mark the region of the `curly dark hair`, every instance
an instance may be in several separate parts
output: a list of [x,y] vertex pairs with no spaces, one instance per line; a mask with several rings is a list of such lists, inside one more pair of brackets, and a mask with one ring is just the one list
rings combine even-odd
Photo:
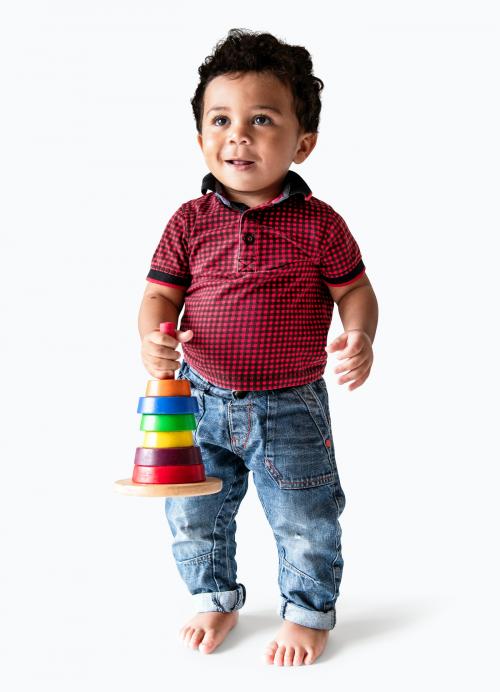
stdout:
[[312,74],[313,67],[310,53],[302,46],[290,45],[270,34],[250,31],[244,29],[232,28],[226,37],[217,43],[211,55],[207,56],[198,69],[200,80],[191,102],[198,133],[202,132],[203,104],[204,95],[207,84],[218,75],[253,71],[270,73],[274,75],[284,84],[291,88],[296,115],[303,132],[317,132],[321,108],[320,93],[324,86],[322,80]]

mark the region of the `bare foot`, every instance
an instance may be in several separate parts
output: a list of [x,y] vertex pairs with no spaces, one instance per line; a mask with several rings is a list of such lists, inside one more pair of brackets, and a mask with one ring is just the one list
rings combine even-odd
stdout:
[[187,624],[183,626],[179,632],[180,639],[183,641],[185,645],[193,649],[199,648],[202,653],[210,653],[222,643],[229,632],[237,623],[239,614],[237,610],[229,613],[225,613],[214,611],[197,613]]
[[264,658],[266,663],[282,666],[309,664],[313,663],[320,655],[324,650],[329,634],[329,630],[325,630],[315,629],[293,623],[284,619],[282,626],[278,632],[275,639],[269,644],[265,651]]

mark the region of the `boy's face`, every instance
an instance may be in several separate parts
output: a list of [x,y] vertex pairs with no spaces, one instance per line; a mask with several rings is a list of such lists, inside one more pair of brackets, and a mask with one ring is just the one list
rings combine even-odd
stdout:
[[[242,202],[252,207],[271,200],[281,192],[283,180],[292,162],[300,163],[306,159],[316,144],[317,133],[304,133],[301,129],[294,110],[291,90],[270,73],[245,72],[237,76],[233,73],[217,76],[210,81],[205,89],[202,126],[202,133],[196,136],[211,173],[222,183],[229,199]],[[247,165],[229,163],[233,159],[252,161]]]

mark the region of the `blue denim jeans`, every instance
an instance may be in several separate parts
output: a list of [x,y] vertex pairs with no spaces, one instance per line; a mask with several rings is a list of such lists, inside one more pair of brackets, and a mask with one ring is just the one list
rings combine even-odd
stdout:
[[167,497],[165,501],[166,516],[173,536],[172,551],[179,572],[192,595],[197,612],[215,611],[228,612],[242,608],[246,598],[245,586],[237,581],[235,517],[248,486],[248,474],[251,470],[257,493],[274,535],[278,552],[280,600],[277,612],[282,618],[304,626],[320,629],[333,629],[336,622],[335,606],[343,571],[339,517],[345,507],[345,496],[341,487],[334,453],[327,387],[323,377],[311,383],[281,389],[241,392],[219,387],[207,381],[184,360],[178,372],[179,379],[188,379],[199,406],[194,442],[200,449],[207,476],[222,478],[222,491],[211,495],[183,497]]

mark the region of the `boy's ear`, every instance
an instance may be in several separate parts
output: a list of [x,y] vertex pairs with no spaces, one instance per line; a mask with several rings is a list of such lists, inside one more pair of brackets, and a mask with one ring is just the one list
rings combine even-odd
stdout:
[[197,133],[197,140],[198,144],[203,151],[202,143],[203,143],[202,135],[199,133]]
[[317,142],[318,133],[316,132],[302,134],[301,136],[298,145],[295,157],[292,162],[300,163],[304,161],[310,154],[314,148]]

